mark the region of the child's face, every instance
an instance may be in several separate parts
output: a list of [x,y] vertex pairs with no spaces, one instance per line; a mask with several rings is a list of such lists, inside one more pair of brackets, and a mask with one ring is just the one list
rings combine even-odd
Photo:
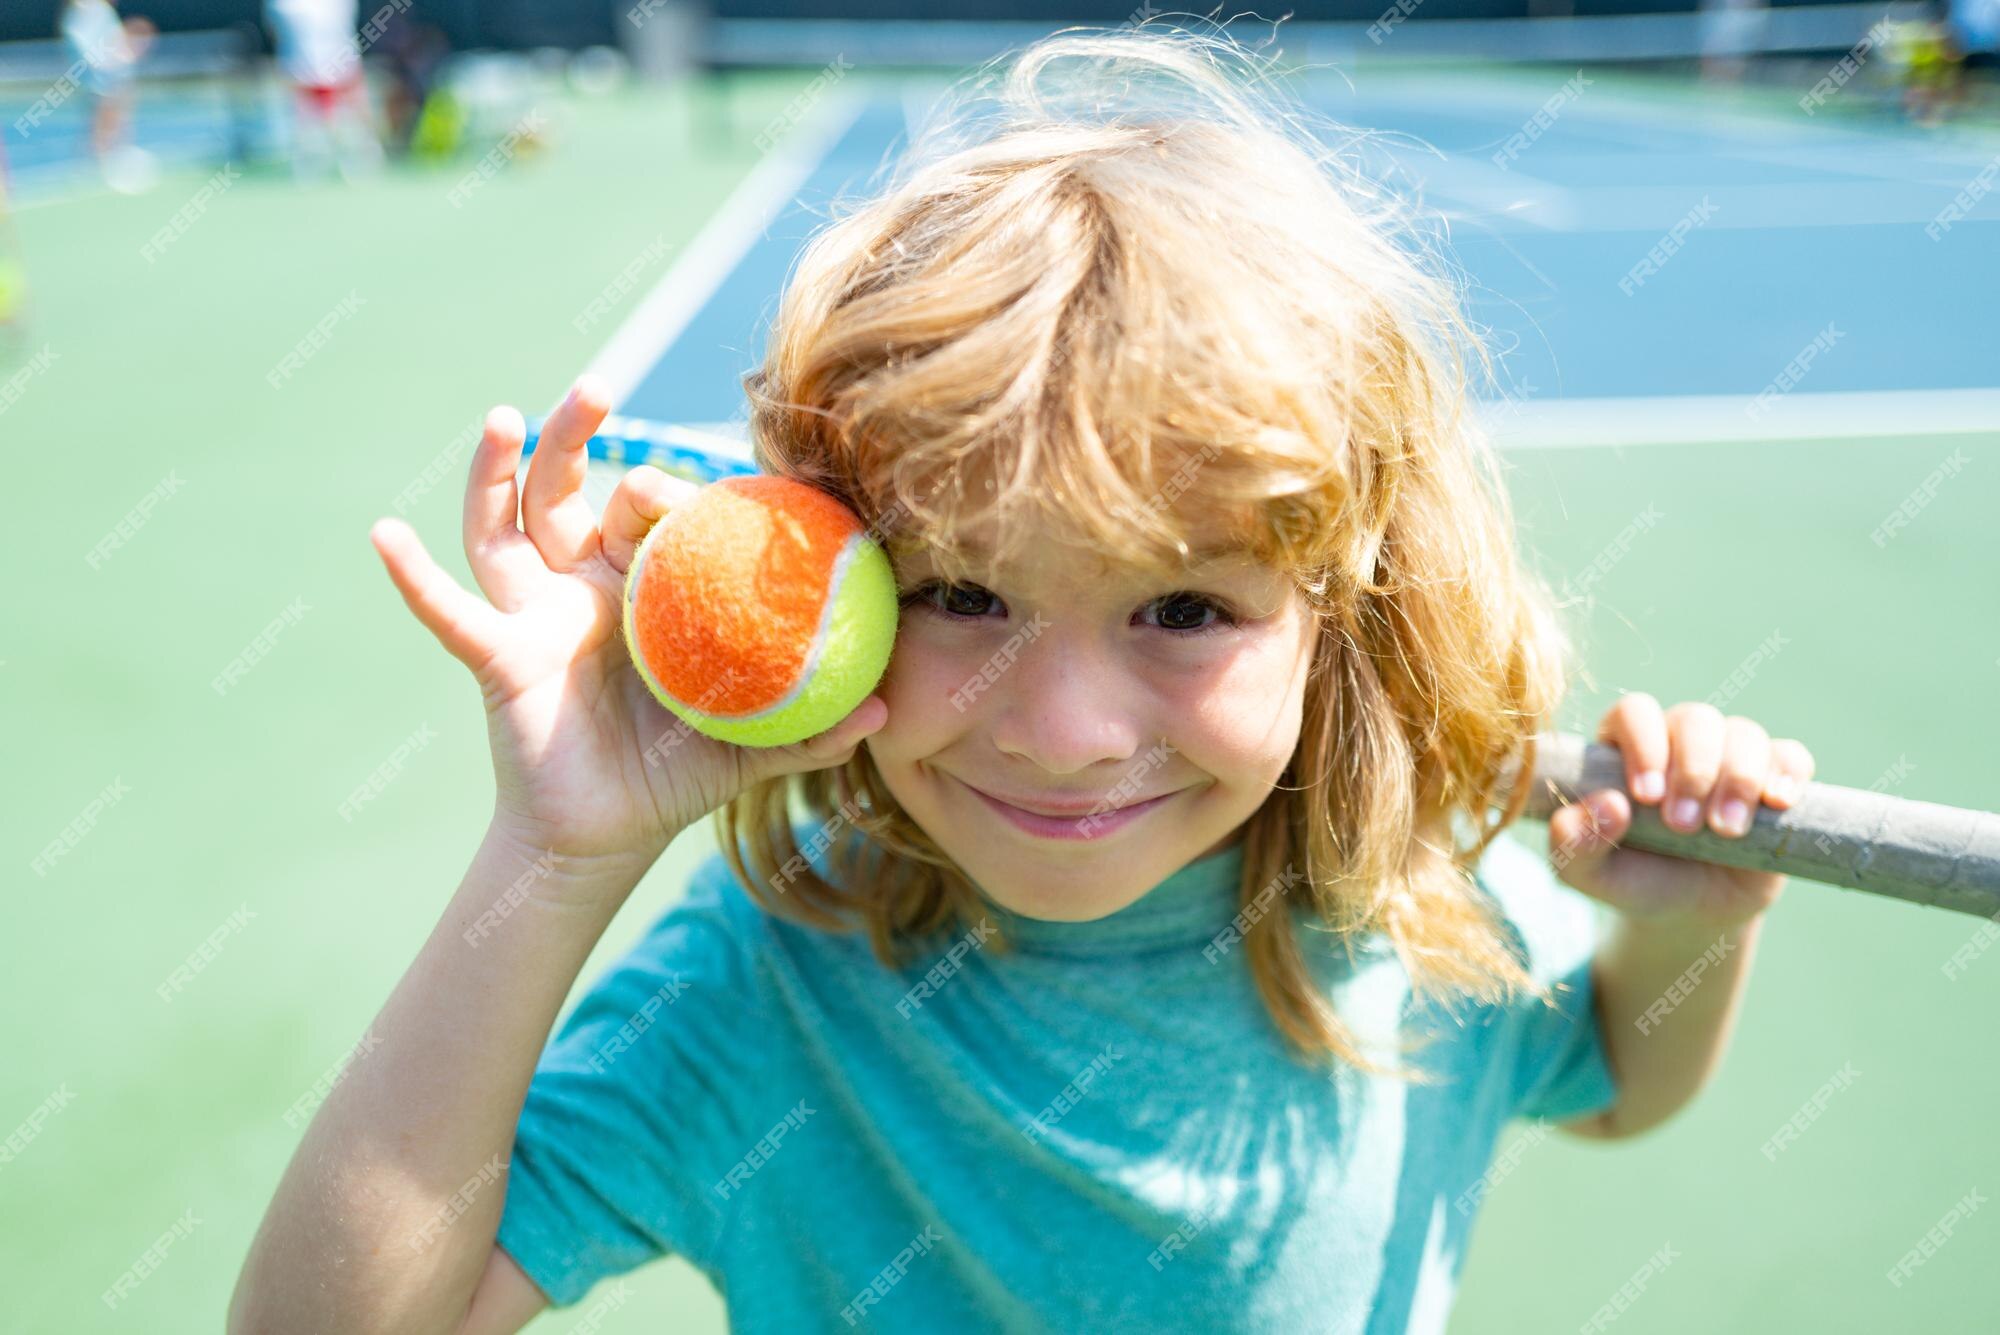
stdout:
[[[1311,609],[1288,577],[1241,552],[1210,560],[1170,579],[1115,567],[1079,549],[1038,545],[1004,572],[978,566],[950,587],[925,551],[896,561],[904,602],[895,653],[879,690],[888,705],[888,722],[866,743],[890,793],[975,883],[1000,905],[1029,917],[1070,921],[1094,920],[1125,907],[1186,863],[1229,846],[1281,776],[1299,739],[1305,683],[1318,628]],[[1078,814],[1039,822],[995,805],[989,797]],[[1155,799],[1148,809],[1121,815],[1112,809]]]

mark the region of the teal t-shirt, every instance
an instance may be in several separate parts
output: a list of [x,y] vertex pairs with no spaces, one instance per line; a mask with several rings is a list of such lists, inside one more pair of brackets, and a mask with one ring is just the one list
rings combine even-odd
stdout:
[[899,973],[883,969],[860,934],[831,934],[764,914],[716,852],[693,874],[687,894],[578,999],[539,1061],[518,1126],[498,1242],[559,1308],[578,1303],[597,1282],[676,1252],[709,1275],[741,1331],[1443,1331],[1499,1134],[1510,1118],[1568,1121],[1614,1102],[1589,977],[1596,922],[1590,902],[1555,880],[1544,858],[1503,835],[1482,858],[1478,878],[1501,905],[1536,977],[1565,987],[1555,1008],[1526,997],[1507,1007],[1413,1005],[1396,955],[1378,938],[1347,954],[1328,932],[1297,929],[1316,978],[1350,1027],[1384,1037],[1399,1023],[1440,1034],[1415,1060],[1448,1079],[1426,1086],[1296,1063],[1255,991],[1239,929],[1240,846],[1189,864],[1125,909],[1094,922],[1056,923],[992,913],[1017,943],[1012,954],[984,951],[985,929],[940,934]]

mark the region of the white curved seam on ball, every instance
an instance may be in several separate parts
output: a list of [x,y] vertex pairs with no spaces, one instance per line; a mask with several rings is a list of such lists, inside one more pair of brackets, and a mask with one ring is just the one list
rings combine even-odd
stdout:
[[[862,544],[869,540],[864,532],[847,539],[830,572],[818,626],[794,686],[774,704],[753,712],[733,715],[704,710],[682,701],[686,708],[706,719],[730,723],[750,723],[775,715],[795,702],[811,680],[828,637],[831,622],[847,572],[860,555]],[[639,669],[659,696],[669,694],[653,675],[650,669],[641,660]],[[627,606],[628,643],[631,637],[631,609]],[[634,560],[644,556],[644,543]]]
[[[664,700],[670,694],[645,661],[645,656],[638,649],[635,632],[635,606],[633,598],[627,597],[623,620],[628,654],[656,699]],[[639,579],[643,578],[646,559],[655,539],[664,528],[664,524],[656,523],[642,541],[635,553],[630,572],[636,572]]]

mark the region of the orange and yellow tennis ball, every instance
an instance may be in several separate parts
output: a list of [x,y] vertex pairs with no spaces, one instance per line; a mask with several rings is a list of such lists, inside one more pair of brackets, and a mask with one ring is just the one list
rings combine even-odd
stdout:
[[792,745],[836,725],[869,695],[885,673],[896,638],[899,603],[890,562],[849,507],[823,491],[794,479],[758,474],[712,482],[656,524],[639,547],[625,581],[624,632],[637,671],[663,706],[704,735],[743,746]]

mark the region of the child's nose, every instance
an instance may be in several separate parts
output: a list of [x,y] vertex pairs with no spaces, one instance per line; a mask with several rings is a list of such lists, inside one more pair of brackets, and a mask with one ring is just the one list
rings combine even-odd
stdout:
[[1029,646],[1002,674],[992,690],[993,736],[997,747],[1054,775],[1074,773],[1097,765],[1129,759],[1142,749],[1149,732],[1139,723],[1145,708],[1139,686],[1094,653],[1067,648],[1058,640],[1043,640]]

